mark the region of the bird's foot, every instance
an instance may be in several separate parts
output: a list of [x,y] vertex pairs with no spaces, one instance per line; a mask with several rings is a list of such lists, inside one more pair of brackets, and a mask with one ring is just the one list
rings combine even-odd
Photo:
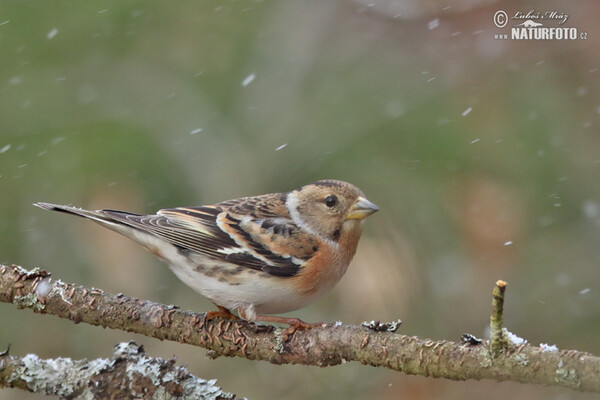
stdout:
[[263,315],[259,315],[256,317],[256,321],[286,324],[290,326],[282,332],[282,337],[283,341],[288,341],[293,333],[299,330],[307,330],[318,327],[325,325],[321,322],[315,323],[309,323],[297,318],[292,318],[273,316]]
[[226,308],[221,306],[217,306],[219,310],[217,311],[209,311],[205,313],[204,314],[203,322],[205,323],[215,318],[223,318],[233,320],[239,320],[241,319]]

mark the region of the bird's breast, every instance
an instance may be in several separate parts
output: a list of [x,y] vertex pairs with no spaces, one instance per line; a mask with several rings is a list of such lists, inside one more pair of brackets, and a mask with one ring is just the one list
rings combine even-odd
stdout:
[[300,273],[292,278],[294,285],[299,292],[309,294],[313,294],[319,292],[322,294],[331,289],[341,278],[345,273],[356,251],[361,232],[361,224],[348,221],[351,223],[344,224],[339,241],[335,243],[324,243],[319,245],[319,249],[311,259],[306,262],[301,269]]

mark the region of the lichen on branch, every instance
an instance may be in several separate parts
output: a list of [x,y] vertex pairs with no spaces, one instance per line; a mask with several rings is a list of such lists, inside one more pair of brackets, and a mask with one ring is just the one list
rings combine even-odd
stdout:
[[188,372],[185,367],[177,366],[174,359],[166,360],[147,356],[142,347],[131,342],[117,344],[112,358],[102,358],[91,360],[73,360],[69,358],[42,359],[32,353],[22,357],[13,356],[6,354],[0,356],[0,387],[20,388],[36,393],[58,396],[62,398],[113,399],[118,398],[151,398],[172,399],[189,398],[209,400],[235,399],[235,395],[223,391],[216,385],[216,381],[197,378]]

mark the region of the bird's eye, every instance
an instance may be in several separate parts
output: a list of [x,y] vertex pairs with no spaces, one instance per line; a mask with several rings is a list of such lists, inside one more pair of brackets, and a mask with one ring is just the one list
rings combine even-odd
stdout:
[[337,203],[337,199],[336,196],[332,195],[329,195],[325,200],[325,205],[330,208],[334,207]]

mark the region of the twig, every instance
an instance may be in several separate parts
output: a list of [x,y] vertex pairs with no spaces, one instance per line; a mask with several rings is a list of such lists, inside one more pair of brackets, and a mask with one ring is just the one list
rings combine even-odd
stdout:
[[[262,360],[277,364],[303,364],[323,367],[340,364],[347,361],[356,361],[366,365],[384,367],[410,374],[446,378],[455,380],[480,379],[508,380],[529,383],[567,387],[575,390],[600,392],[600,358],[578,351],[542,351],[537,347],[526,345],[515,351],[492,358],[487,346],[466,344],[442,340],[422,339],[393,332],[377,331],[361,326],[333,324],[294,333],[288,341],[284,341],[279,330],[274,330],[269,326],[259,326],[243,321],[224,322],[219,317],[203,323],[203,315],[160,304],[65,283],[52,279],[42,271],[29,271],[17,266],[0,266],[0,301],[12,303],[21,308],[29,308],[38,313],[52,314],[80,322],[133,332],[160,339],[195,345],[208,349],[211,357],[236,356],[254,360]],[[88,305],[94,297],[93,308]]]
[[490,349],[493,355],[497,356],[502,352],[506,350],[507,344],[503,329],[503,315],[504,295],[507,283],[502,280],[498,280],[492,294],[492,311],[490,317]]

